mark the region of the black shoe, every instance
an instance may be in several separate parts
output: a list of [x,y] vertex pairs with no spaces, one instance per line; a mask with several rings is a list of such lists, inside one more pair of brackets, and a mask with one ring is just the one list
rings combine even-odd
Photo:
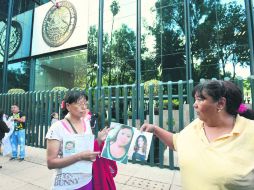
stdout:
[[20,158],[19,160],[20,162],[25,160],[23,159],[25,158]]
[[0,170],[2,168],[1,164],[0,166]]
[[18,158],[14,157],[12,157],[8,160],[13,161],[11,160],[16,160]]

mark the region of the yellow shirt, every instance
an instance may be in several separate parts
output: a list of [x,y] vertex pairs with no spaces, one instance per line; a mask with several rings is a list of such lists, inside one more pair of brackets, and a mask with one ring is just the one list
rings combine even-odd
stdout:
[[254,121],[240,116],[237,116],[234,128],[231,133],[222,136],[218,138],[213,142],[209,142],[206,137],[203,128],[203,122],[198,119],[195,120],[179,133],[173,135],[174,146],[178,154],[178,158],[180,169],[182,184],[184,190],[254,190]]

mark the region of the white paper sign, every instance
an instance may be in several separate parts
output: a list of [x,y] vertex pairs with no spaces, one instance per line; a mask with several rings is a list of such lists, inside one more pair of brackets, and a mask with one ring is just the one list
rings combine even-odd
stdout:
[[[77,153],[79,153],[83,151],[87,151],[88,150],[93,151],[94,147],[94,135],[71,135],[71,136],[63,141],[63,157],[67,157]],[[69,166],[62,168],[62,173],[92,173],[92,162],[90,161],[86,161],[82,160],[82,161],[77,162]]]
[[5,133],[5,135],[3,139],[2,140],[3,152],[3,156],[5,156],[11,153],[12,151],[12,149],[10,140],[10,136],[11,136],[14,130],[14,121],[11,119],[13,118],[11,115],[7,121],[5,117],[4,120],[6,123],[6,124],[10,129],[11,130],[7,133]]

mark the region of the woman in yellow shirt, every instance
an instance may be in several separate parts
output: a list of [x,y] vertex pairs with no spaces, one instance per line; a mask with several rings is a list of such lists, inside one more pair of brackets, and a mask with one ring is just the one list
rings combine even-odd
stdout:
[[198,84],[193,91],[193,97],[196,99],[193,105],[198,117],[180,132],[176,134],[171,133],[153,124],[144,124],[141,128],[142,131],[151,131],[173,150],[177,151],[183,189],[186,190],[254,190],[254,121],[245,118],[239,115],[237,111],[242,101],[242,93],[236,85],[228,81],[211,80]]

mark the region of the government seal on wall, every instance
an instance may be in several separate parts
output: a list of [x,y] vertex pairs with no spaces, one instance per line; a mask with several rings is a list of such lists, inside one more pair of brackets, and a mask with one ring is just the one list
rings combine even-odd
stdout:
[[[22,40],[22,27],[20,23],[16,21],[12,21],[11,26],[10,36],[9,47],[9,57],[11,57],[15,55],[15,54],[18,50],[21,44]],[[7,25],[6,25],[1,29],[0,34],[0,53],[3,57],[4,55],[5,45],[6,35]]]
[[42,26],[42,35],[43,39],[48,46],[53,47],[57,47],[63,45],[71,36],[75,28],[77,20],[77,13],[75,8],[73,4],[68,1],[60,1],[59,3],[58,1],[58,6],[52,6],[47,13],[43,21]]

